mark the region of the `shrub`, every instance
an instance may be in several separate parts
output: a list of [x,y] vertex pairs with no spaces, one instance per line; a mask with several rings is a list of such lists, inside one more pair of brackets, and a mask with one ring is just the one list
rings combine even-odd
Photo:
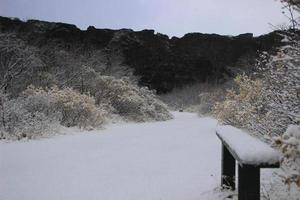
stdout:
[[206,114],[210,113],[213,106],[214,102],[219,101],[225,96],[223,87],[227,86],[230,82],[226,82],[226,84],[220,85],[214,85],[206,83],[198,83],[191,85],[179,88],[174,88],[170,93],[160,95],[160,99],[168,105],[174,110],[184,110],[190,112],[197,112],[200,114]]
[[94,98],[90,96],[81,94],[80,93],[69,88],[59,89],[56,87],[46,90],[39,88],[31,87],[25,90],[21,96],[15,99],[8,99],[6,95],[0,92],[0,114],[1,118],[0,123],[0,138],[6,139],[36,138],[53,134],[59,130],[57,128],[59,124],[68,127],[77,126],[81,128],[88,129],[101,126],[106,121],[106,111],[102,108],[96,106]]
[[207,84],[203,84],[197,83],[197,84],[181,87],[174,88],[172,91],[165,94],[160,94],[160,99],[168,105],[171,109],[176,110],[184,110],[188,109],[193,106],[195,106],[199,104],[199,92],[201,92],[207,88],[207,87],[211,87]]
[[82,128],[96,127],[102,125],[105,121],[105,116],[106,112],[101,108],[96,106],[94,98],[88,95],[82,94],[70,88],[60,89],[56,87],[46,90],[39,88],[30,87],[22,93],[26,99],[25,107],[29,110],[42,112],[48,116],[59,116],[59,120],[62,125],[67,127],[78,126]]
[[282,136],[275,137],[274,144],[280,149],[284,156],[282,160],[282,166],[283,172],[279,174],[281,175],[284,180],[286,184],[290,187],[292,183],[296,183],[299,188],[300,188],[300,126],[298,125],[290,125]]
[[9,100],[3,93],[0,93],[0,99],[1,103],[0,110],[1,119],[0,124],[0,139],[15,139],[30,138],[34,138],[47,135],[52,133],[56,131],[57,125],[57,121],[48,117],[43,113],[36,111],[32,110],[27,110],[24,105],[25,101],[22,99]]
[[95,83],[95,87],[90,90],[91,94],[95,96],[96,102],[99,105],[110,105],[112,113],[117,114],[128,120],[141,122],[148,121],[153,121],[166,120],[172,118],[168,110],[166,105],[156,98],[155,94],[151,91],[146,88],[141,88],[136,85],[132,84],[129,80],[125,78],[119,79],[109,76],[98,76]]
[[284,46],[279,49],[276,55],[270,55],[266,53],[262,53],[256,66],[258,73],[253,74],[251,79],[249,76],[242,75],[238,76],[235,80],[237,86],[237,90],[229,90],[225,97],[225,101],[217,103],[215,106],[214,111],[215,116],[222,121],[233,125],[246,128],[261,135],[276,136],[282,135],[290,124],[296,124],[299,120],[300,107],[299,98],[300,92],[299,88],[300,82],[300,72],[299,68],[300,64],[299,58],[300,52],[300,44],[296,40],[293,44]]
[[264,97],[262,93],[262,82],[258,79],[254,80],[249,77],[245,75],[239,75],[235,78],[235,82],[237,85],[237,91],[233,90],[234,89],[228,90],[225,96],[225,100],[215,104],[213,109],[213,113],[217,119],[224,123],[232,125],[238,127],[250,127],[258,121],[252,117],[263,113]]

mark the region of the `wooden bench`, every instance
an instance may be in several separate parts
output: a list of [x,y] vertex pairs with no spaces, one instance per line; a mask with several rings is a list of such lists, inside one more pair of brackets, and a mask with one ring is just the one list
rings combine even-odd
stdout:
[[279,160],[280,154],[275,150],[263,142],[238,129],[231,126],[218,126],[216,133],[222,143],[222,171],[221,184],[223,188],[226,187],[235,190],[235,176],[236,160],[238,163],[238,200],[260,200],[260,168],[279,168],[280,166]]

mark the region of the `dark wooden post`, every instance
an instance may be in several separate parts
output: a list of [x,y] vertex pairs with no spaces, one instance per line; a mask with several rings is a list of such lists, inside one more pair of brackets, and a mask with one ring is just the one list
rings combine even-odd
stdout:
[[261,168],[253,166],[247,165],[240,166],[239,164],[238,171],[238,199],[241,200],[259,200],[260,198],[260,169]]
[[221,173],[222,177],[221,178],[221,186],[224,188],[228,188],[228,187],[233,190],[235,190],[235,167],[236,163],[234,158],[225,146],[222,143],[222,169]]

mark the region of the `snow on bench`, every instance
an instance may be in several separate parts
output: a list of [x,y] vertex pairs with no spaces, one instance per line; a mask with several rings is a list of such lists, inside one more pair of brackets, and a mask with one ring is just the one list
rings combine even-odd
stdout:
[[238,162],[238,200],[260,200],[260,168],[278,168],[280,165],[279,158],[280,160],[280,154],[275,150],[263,142],[256,138],[238,129],[231,126],[219,126],[216,131],[217,136],[219,137],[222,143],[222,151],[221,186],[227,188],[235,189],[235,185],[236,161]]
[[241,130],[231,126],[227,125],[228,126],[219,126],[217,129],[217,134],[223,143],[238,161],[241,165],[245,164],[246,165],[253,165],[263,167],[270,167],[275,166],[275,167],[279,165],[280,154],[275,150],[263,142],[256,138],[246,133]]

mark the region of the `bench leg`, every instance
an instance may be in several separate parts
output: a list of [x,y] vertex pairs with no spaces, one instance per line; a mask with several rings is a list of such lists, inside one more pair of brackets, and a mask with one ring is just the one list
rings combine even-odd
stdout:
[[222,167],[221,171],[222,175],[221,180],[221,186],[224,188],[231,188],[229,189],[235,190],[235,167],[236,163],[234,158],[225,146],[222,143]]
[[239,164],[238,171],[238,200],[259,200],[260,198],[260,168],[247,165],[240,166]]

